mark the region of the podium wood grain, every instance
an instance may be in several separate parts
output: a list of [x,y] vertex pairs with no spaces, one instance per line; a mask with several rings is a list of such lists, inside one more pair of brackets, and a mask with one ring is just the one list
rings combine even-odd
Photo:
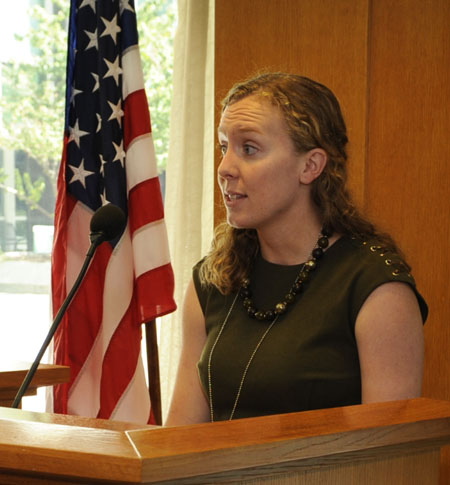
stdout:
[[410,400],[331,409],[180,427],[164,428],[48,414],[31,413],[13,409],[0,408],[0,483],[173,483],[196,484],[209,483],[320,484],[429,484],[438,483],[440,447],[450,442],[450,402],[425,399]]
[[[0,406],[10,407],[21,385],[31,366],[31,363],[21,362],[4,362],[0,361]],[[70,378],[70,368],[67,366],[48,364],[40,364],[35,374],[25,395],[35,395],[37,388],[45,386],[50,386],[62,383],[68,382]]]

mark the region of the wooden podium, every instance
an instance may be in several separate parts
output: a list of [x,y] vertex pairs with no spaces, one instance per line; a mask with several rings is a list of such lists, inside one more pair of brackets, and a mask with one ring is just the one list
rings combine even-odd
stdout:
[[161,428],[108,421],[0,408],[0,483],[14,484],[85,483],[149,483],[192,484],[219,483],[310,484],[407,485],[439,484],[440,446],[450,443],[450,402],[420,398],[412,400],[356,406],[181,427]]
[[[31,363],[21,362],[6,362],[0,361],[0,406],[11,406],[18,391],[22,383],[30,368]],[[62,383],[68,382],[70,378],[70,367],[51,364],[40,364],[31,382],[25,396],[36,395],[37,388],[45,386],[51,386]]]

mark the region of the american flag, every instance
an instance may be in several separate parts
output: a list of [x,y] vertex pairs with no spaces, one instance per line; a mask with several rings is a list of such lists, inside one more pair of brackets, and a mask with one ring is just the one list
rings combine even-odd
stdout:
[[170,262],[160,186],[156,166],[150,119],[139,52],[135,10],[133,0],[71,0],[67,68],[66,115],[63,155],[59,174],[55,218],[55,234],[52,258],[52,287],[54,313],[58,310],[77,277],[89,246],[89,225],[93,212],[108,201],[122,208],[127,216],[127,227],[120,237],[99,247],[84,279],[55,335],[54,344],[54,362],[72,367],[70,383],[56,387],[54,394],[54,412],[146,423],[151,421],[151,407],[140,350],[142,324],[176,309],[173,297],[174,280]]

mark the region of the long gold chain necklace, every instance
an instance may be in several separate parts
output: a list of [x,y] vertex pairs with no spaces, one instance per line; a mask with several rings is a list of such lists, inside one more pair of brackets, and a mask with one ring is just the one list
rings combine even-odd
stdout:
[[305,263],[301,267],[299,274],[294,281],[294,283],[282,302],[275,305],[274,309],[266,311],[261,311],[256,309],[251,299],[250,282],[248,279],[244,281],[240,289],[236,294],[211,348],[209,355],[207,367],[208,379],[208,388],[211,422],[214,422],[214,412],[212,386],[211,367],[212,357],[217,344],[222,334],[232,312],[239,296],[243,297],[243,305],[249,316],[258,320],[267,321],[271,320],[270,324],[263,333],[252,352],[243,372],[234,402],[230,415],[229,420],[233,419],[241,394],[242,389],[250,366],[256,354],[264,340],[277,321],[280,315],[284,314],[289,306],[295,301],[298,294],[302,291],[305,284],[310,279],[310,273],[316,269],[317,260],[323,256],[324,250],[328,247],[329,243],[330,232],[322,229],[321,234],[312,253],[311,258]]
[[[223,331],[234,307],[239,294],[239,291],[235,297],[231,306],[215,340],[210,352],[207,366],[208,374],[208,385],[210,409],[211,422],[214,422],[214,412],[212,390],[211,367],[211,362],[213,353]],[[278,319],[279,315],[276,315],[274,319],[265,331],[254,349],[245,367],[238,389],[231,413],[230,414],[229,420],[232,420],[239,400],[244,382],[249,368],[257,351],[265,338]]]

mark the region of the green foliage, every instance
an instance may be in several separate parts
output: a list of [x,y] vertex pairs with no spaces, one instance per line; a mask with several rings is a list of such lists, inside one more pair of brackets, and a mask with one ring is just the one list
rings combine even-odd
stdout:
[[31,209],[37,209],[39,200],[40,200],[45,189],[45,180],[41,177],[34,181],[31,180],[30,174],[26,172],[21,174],[17,168],[15,171],[15,185],[20,199],[25,201],[29,205]]
[[28,34],[19,40],[28,41],[33,55],[26,61],[11,60],[2,66],[3,90],[0,106],[3,113],[3,126],[0,132],[0,145],[4,148],[24,151],[38,162],[49,179],[55,181],[61,153],[64,118],[64,104],[66,49],[66,37],[67,9],[65,0],[54,0],[54,14],[50,15],[46,10],[37,5],[30,9],[30,16],[33,20],[33,26]]

